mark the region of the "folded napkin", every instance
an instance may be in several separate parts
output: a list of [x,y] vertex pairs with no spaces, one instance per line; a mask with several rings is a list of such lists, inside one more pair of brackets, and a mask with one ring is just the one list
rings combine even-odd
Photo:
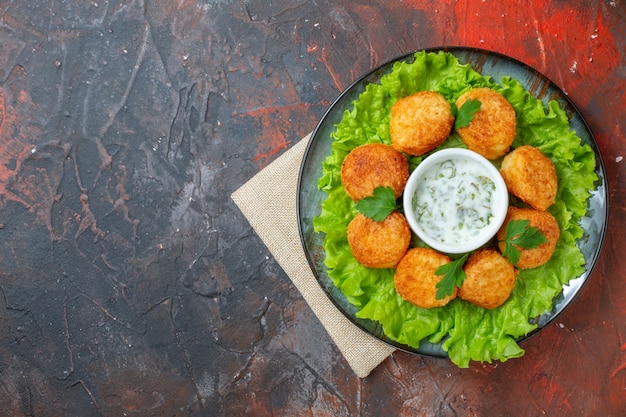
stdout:
[[291,148],[233,193],[231,197],[282,268],[302,295],[327,331],[357,376],[364,378],[392,353],[395,349],[361,330],[341,313],[330,300],[316,279],[308,263],[300,241],[296,208],[297,182],[300,167],[310,134]]

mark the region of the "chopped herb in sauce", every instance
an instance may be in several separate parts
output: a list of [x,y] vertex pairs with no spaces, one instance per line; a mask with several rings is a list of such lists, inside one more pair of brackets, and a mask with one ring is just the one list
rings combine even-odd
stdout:
[[468,159],[459,159],[445,161],[433,167],[426,172],[412,199],[412,205],[418,222],[429,237],[440,242],[453,245],[462,243],[473,237],[484,228],[489,225],[493,217],[493,208],[496,187],[493,181],[485,175],[485,170],[478,163]]

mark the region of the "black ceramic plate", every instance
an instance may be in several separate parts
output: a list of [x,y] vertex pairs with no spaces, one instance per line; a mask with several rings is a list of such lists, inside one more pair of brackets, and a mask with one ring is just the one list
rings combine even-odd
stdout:
[[[493,52],[473,48],[452,47],[426,50],[430,52],[446,51],[457,57],[462,64],[470,64],[473,69],[498,81],[504,76],[514,77],[532,94],[545,104],[555,99],[570,118],[570,127],[583,142],[591,146],[596,156],[596,172],[599,179],[588,202],[587,214],[580,222],[584,235],[577,243],[586,260],[586,270],[582,275],[572,278],[555,299],[552,310],[535,319],[538,327],[534,332],[520,339],[520,341],[539,331],[551,322],[572,303],[589,277],[600,252],[607,224],[608,205],[606,192],[605,169],[594,136],[580,113],[563,91],[539,72],[516,60]],[[391,61],[368,73],[348,87],[329,108],[317,126],[305,152],[298,181],[297,198],[297,211],[299,222],[299,230],[305,254],[316,278],[331,300],[345,316],[366,332],[395,347],[410,352],[432,356],[447,357],[447,353],[437,344],[430,344],[423,341],[418,349],[400,344],[386,337],[378,323],[356,317],[356,308],[348,302],[328,276],[324,260],[324,235],[313,230],[312,220],[320,214],[322,201],[326,198],[326,194],[318,189],[317,184],[322,172],[322,163],[330,153],[332,141],[331,135],[346,110],[351,110],[353,101],[364,91],[367,84],[379,82],[381,77],[390,72],[394,63],[398,61],[413,62],[414,52]]]

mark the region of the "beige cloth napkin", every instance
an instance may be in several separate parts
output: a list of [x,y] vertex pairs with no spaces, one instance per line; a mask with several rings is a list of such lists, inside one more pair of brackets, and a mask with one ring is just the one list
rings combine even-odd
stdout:
[[336,344],[357,376],[364,378],[392,353],[395,349],[361,330],[343,315],[330,300],[315,278],[308,263],[301,244],[298,230],[296,206],[297,181],[301,162],[310,136],[309,134],[233,193],[231,197],[282,268],[302,295]]

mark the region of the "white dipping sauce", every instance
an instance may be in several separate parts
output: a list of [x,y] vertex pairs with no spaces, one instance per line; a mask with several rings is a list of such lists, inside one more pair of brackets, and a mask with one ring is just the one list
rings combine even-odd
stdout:
[[412,198],[412,207],[417,221],[428,236],[437,241],[450,245],[457,245],[468,241],[491,223],[496,202],[496,187],[485,168],[475,161],[464,158],[446,160],[429,168],[423,175]]

